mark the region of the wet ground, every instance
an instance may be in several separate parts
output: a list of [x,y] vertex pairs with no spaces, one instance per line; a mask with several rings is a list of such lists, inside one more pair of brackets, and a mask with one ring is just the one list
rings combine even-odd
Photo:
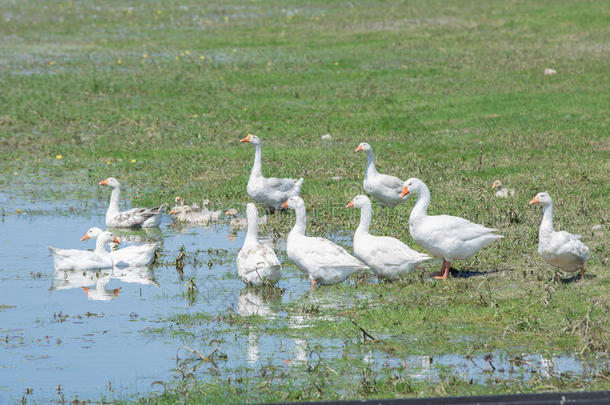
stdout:
[[[162,241],[161,264],[151,269],[144,268],[85,272],[55,272],[47,247],[93,249],[93,242],[78,242],[89,227],[103,225],[106,201],[91,200],[85,206],[79,201],[48,202],[0,192],[0,207],[4,210],[0,222],[0,320],[0,403],[17,402],[25,397],[28,403],[60,402],[77,398],[96,401],[105,398],[123,399],[163,389],[163,384],[192,373],[203,379],[222,377],[268,365],[288,368],[323,358],[327,361],[347,359],[376,368],[401,368],[412,378],[436,380],[443,367],[450,367],[465,377],[483,383],[492,373],[495,377],[527,379],[530,373],[581,373],[590,366],[571,356],[542,357],[536,354],[525,354],[519,360],[500,352],[485,356],[446,355],[431,357],[425,354],[413,356],[350,349],[343,339],[321,339],[302,334],[277,334],[270,328],[245,328],[236,318],[258,315],[264,322],[297,330],[308,324],[308,317],[289,315],[283,305],[300,300],[307,301],[319,300],[321,306],[329,304],[329,293],[308,294],[309,283],[295,267],[287,266],[275,294],[246,288],[236,275],[234,259],[245,238],[243,230],[233,237],[227,223],[204,227],[175,228],[167,216],[158,231],[117,232],[125,244],[148,240]],[[180,314],[193,314],[197,320],[190,329],[177,328],[172,319]],[[182,245],[187,253],[182,277],[173,263]],[[285,262],[283,241],[271,241]],[[212,357],[213,362],[199,362],[199,353]]]

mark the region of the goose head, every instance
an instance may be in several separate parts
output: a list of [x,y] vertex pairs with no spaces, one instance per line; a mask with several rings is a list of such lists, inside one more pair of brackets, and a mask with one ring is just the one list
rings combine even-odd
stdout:
[[403,185],[403,189],[401,194],[401,198],[412,193],[418,194],[422,187],[423,186],[425,187],[424,183],[420,180],[416,178],[409,178],[409,179],[405,181]]
[[262,143],[260,139],[256,136],[252,134],[249,133],[246,137],[240,140],[240,142],[245,142],[250,143],[254,145],[261,145]]
[[91,228],[90,228],[80,240],[80,241],[84,241],[88,239],[94,239],[98,237],[103,231],[103,230],[97,227],[93,227]]
[[500,180],[499,179],[495,179],[492,186],[492,190],[496,188],[500,188],[502,185]]
[[103,242],[105,244],[112,242],[118,244],[120,244],[120,242],[111,232],[107,231],[103,231],[97,236],[98,240],[99,241]]
[[225,215],[228,217],[237,217],[238,215],[238,211],[234,208],[232,208],[225,212]]
[[304,202],[302,198],[298,196],[292,196],[285,202],[280,206],[283,208],[289,208],[294,210],[301,206],[304,206]]
[[110,177],[100,182],[99,185],[108,186],[114,189],[115,188],[120,187],[120,183],[114,178],[112,177]]
[[366,206],[371,204],[369,198],[365,195],[358,195],[351,200],[346,206],[346,208],[362,208]]
[[365,142],[362,143],[361,142],[355,150],[355,152],[363,151],[368,152],[368,151],[372,151],[372,147],[367,143]]
[[542,193],[539,193],[529,201],[529,205],[536,204],[540,204],[543,206],[547,206],[552,204],[552,200],[549,194],[545,192],[540,192]]

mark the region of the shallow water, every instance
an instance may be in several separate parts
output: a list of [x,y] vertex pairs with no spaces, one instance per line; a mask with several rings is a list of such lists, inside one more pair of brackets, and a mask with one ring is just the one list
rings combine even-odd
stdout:
[[[310,338],[305,334],[293,337],[273,333],[272,329],[249,330],[238,323],[218,321],[219,317],[257,315],[296,330],[308,325],[308,316],[290,316],[283,309],[283,305],[300,299],[320,305],[352,305],[355,298],[335,297],[322,291],[308,296],[309,282],[292,266],[286,266],[278,291],[270,297],[252,289],[246,289],[236,275],[234,259],[245,238],[242,230],[233,238],[227,224],[217,224],[209,228],[197,227],[178,228],[170,226],[166,217],[159,230],[116,232],[125,244],[147,240],[162,241],[163,250],[162,265],[151,269],[112,269],[95,272],[55,272],[47,246],[66,248],[93,248],[93,242],[78,242],[89,227],[103,225],[106,201],[89,201],[84,210],[82,202],[69,201],[57,202],[34,201],[15,194],[0,193],[0,208],[5,209],[0,221],[0,278],[2,293],[0,300],[0,403],[17,402],[28,390],[27,401],[35,403],[79,399],[123,398],[163,389],[157,381],[169,381],[192,372],[201,378],[214,378],[271,365],[290,367],[308,362],[346,358],[369,364],[376,369],[397,368],[413,379],[438,379],[439,369],[450,367],[465,378],[484,383],[492,373],[494,377],[527,379],[532,370],[542,373],[569,372],[581,374],[587,366],[571,356],[546,358],[533,354],[525,357],[528,363],[516,363],[502,353],[493,353],[493,357],[449,355],[431,357],[390,355],[375,351],[354,350],[340,337],[333,339]],[[168,319],[178,314],[200,312],[206,315],[192,330],[178,330]],[[215,364],[198,365],[184,345],[208,355],[217,348]],[[173,263],[182,245],[187,254],[182,280]],[[273,241],[281,260],[285,260],[283,240]],[[196,287],[196,294],[188,295],[190,279]],[[349,241],[344,234],[336,234],[338,240]]]

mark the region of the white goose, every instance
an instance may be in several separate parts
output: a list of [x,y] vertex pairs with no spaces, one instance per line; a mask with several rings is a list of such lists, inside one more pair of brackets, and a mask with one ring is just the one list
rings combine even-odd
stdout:
[[345,249],[327,239],[318,237],[309,237],[305,235],[306,227],[306,211],[303,199],[298,196],[292,196],[281,207],[294,209],[296,217],[296,222],[289,234],[287,240],[287,255],[299,269],[308,275],[313,290],[318,283],[324,285],[341,283],[356,271],[369,268],[368,266],[348,253]]
[[[147,244],[135,246],[129,246],[116,250],[110,250],[109,255],[113,262],[114,266],[121,267],[136,266],[147,266],[152,263],[155,253],[159,246],[156,242],[155,244]],[[81,241],[99,238],[103,233],[102,229],[95,227],[91,227],[81,239]]]
[[448,277],[452,261],[468,259],[492,242],[504,236],[492,233],[496,230],[469,221],[464,218],[446,215],[427,216],[427,209],[430,202],[430,193],[425,183],[416,178],[410,178],[405,182],[401,196],[406,196],[412,192],[417,194],[417,201],[411,212],[409,220],[409,231],[415,241],[429,251],[432,255],[443,259],[441,271],[433,275],[435,279],[444,279]]
[[536,195],[529,203],[530,205],[535,204],[542,204],[543,218],[540,225],[539,232],[539,239],[538,252],[547,263],[566,272],[573,272],[580,270],[581,278],[584,278],[584,265],[590,254],[588,247],[581,242],[580,235],[571,234],[565,231],[555,231],[553,225],[553,203],[549,194],[545,192]]
[[246,138],[241,139],[241,142],[248,142],[255,146],[255,159],[247,186],[247,193],[253,200],[268,207],[272,212],[279,208],[282,203],[292,196],[299,196],[303,182],[303,178],[296,180],[288,178],[264,178],[262,172],[262,142],[256,135],[248,134]]
[[392,208],[403,203],[406,199],[400,197],[403,185],[403,181],[396,177],[389,175],[379,173],[376,168],[374,154],[371,146],[367,143],[360,143],[354,152],[365,151],[367,156],[367,165],[363,182],[363,186],[366,192],[377,200],[382,206]]
[[119,244],[118,239],[111,233],[106,231],[99,234],[96,243],[96,247],[93,252],[85,250],[67,249],[60,249],[49,247],[54,263],[55,270],[85,270],[113,268],[113,261],[110,255],[106,249],[106,244],[113,242]]
[[370,199],[364,195],[358,195],[352,201],[347,204],[346,208],[358,207],[361,211],[360,223],[354,235],[353,243],[354,255],[372,268],[378,277],[390,280],[397,280],[401,274],[415,270],[417,264],[431,259],[431,257],[413,250],[396,238],[384,236],[374,236],[369,233],[369,228],[372,216],[372,208]]
[[497,188],[496,194],[495,192],[495,197],[500,198],[502,198],[513,197],[515,192],[514,189],[510,189],[506,188],[503,187],[501,181],[497,179],[493,181],[492,190],[493,190]]
[[110,177],[100,182],[98,185],[109,186],[112,190],[109,206],[106,215],[105,219],[107,227],[114,228],[147,227],[158,227],[161,220],[161,216],[166,204],[160,206],[155,208],[135,208],[121,213],[119,208],[120,190],[121,184],[114,178]]
[[209,222],[213,222],[218,221],[222,213],[222,210],[212,211],[209,208],[211,203],[209,199],[205,199],[203,202],[203,206],[202,211],[208,220]]
[[237,257],[237,261],[238,275],[245,284],[255,286],[272,285],[278,282],[281,277],[282,269],[280,262],[273,250],[258,242],[258,226],[256,205],[248,202],[246,210],[248,222],[248,228],[244,244]]

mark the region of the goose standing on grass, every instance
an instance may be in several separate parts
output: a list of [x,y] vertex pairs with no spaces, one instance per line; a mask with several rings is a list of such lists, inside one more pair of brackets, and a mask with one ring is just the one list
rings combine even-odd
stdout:
[[399,278],[401,274],[407,273],[415,270],[417,264],[431,259],[430,256],[414,251],[405,244],[396,238],[384,236],[374,236],[369,233],[369,228],[372,216],[372,208],[370,199],[364,195],[358,195],[352,201],[347,204],[346,208],[359,208],[361,211],[360,223],[354,235],[353,243],[354,255],[372,268],[378,277],[390,280],[395,280]]
[[115,178],[109,177],[98,184],[104,186],[109,186],[112,190],[109,206],[105,216],[106,226],[110,228],[154,227],[158,227],[161,220],[161,216],[166,204],[160,206],[155,208],[135,208],[120,213],[119,204],[121,185]]
[[316,284],[324,285],[341,283],[356,271],[369,268],[368,266],[348,253],[345,249],[327,239],[318,237],[309,237],[305,235],[306,227],[306,211],[303,199],[298,196],[292,196],[281,207],[295,210],[296,222],[288,236],[286,249],[289,259],[293,261],[298,268],[309,276],[312,288],[315,289]]
[[409,220],[409,231],[414,240],[430,252],[433,256],[442,258],[443,262],[441,271],[432,275],[436,279],[447,279],[452,261],[468,259],[492,242],[504,236],[492,233],[496,230],[469,221],[464,218],[446,215],[427,216],[427,209],[430,202],[430,193],[425,183],[416,178],[409,178],[405,183],[401,195],[405,196],[411,193],[417,194],[417,201],[411,212]]
[[[554,231],[553,222],[553,203],[549,194],[545,192],[537,194],[529,203],[530,205],[535,204],[542,204],[543,216],[539,230],[539,237],[538,252],[547,263],[565,272],[573,272],[580,270],[581,278],[584,278],[584,266],[590,254],[588,247],[581,242],[580,235],[571,234],[565,231]],[[557,275],[560,278],[559,272]]]
[[99,269],[112,268],[114,263],[109,253],[106,249],[106,245],[111,242],[120,244],[117,238],[111,233],[107,231],[99,234],[96,243],[96,247],[94,251],[70,249],[60,249],[49,247],[54,263],[55,270],[94,270]]
[[503,187],[501,181],[497,179],[493,181],[492,190],[493,190],[497,188],[496,194],[495,192],[495,197],[500,198],[514,197],[514,189],[510,189],[506,188]]
[[[135,246],[129,246],[116,250],[110,250],[109,255],[116,267],[123,267],[134,266],[134,267],[150,265],[154,259],[155,253],[160,244],[156,243],[154,244],[147,244]],[[95,227],[91,227],[80,240],[84,241],[88,239],[95,239],[100,237],[103,233],[102,229]]]
[[249,134],[244,138],[240,142],[248,142],[255,146],[255,159],[247,186],[247,193],[253,200],[268,207],[272,213],[279,208],[282,203],[292,196],[299,196],[303,182],[303,178],[296,180],[288,178],[264,178],[262,172],[262,142],[257,136]]
[[367,143],[360,143],[354,152],[365,151],[367,156],[367,165],[363,182],[363,186],[366,192],[377,200],[381,206],[393,208],[407,200],[400,197],[403,185],[403,181],[396,177],[389,175],[379,173],[376,168],[374,154],[371,146]]
[[273,285],[277,283],[281,277],[282,268],[281,264],[274,251],[258,241],[258,223],[256,206],[249,202],[246,209],[248,224],[248,228],[244,244],[237,257],[237,261],[238,275],[245,284],[254,286]]

